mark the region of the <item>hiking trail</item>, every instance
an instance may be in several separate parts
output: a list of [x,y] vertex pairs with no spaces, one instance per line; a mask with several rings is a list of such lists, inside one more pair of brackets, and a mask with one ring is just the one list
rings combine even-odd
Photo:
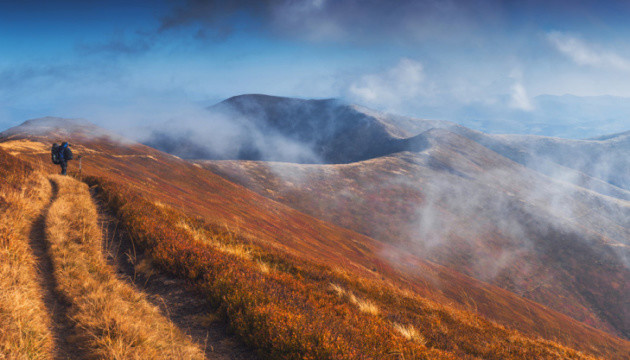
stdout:
[[79,346],[75,343],[72,343],[69,338],[74,332],[74,325],[68,316],[68,312],[70,305],[68,301],[58,290],[57,280],[54,274],[54,265],[49,252],[49,246],[46,236],[46,218],[52,203],[56,200],[58,193],[58,187],[55,182],[49,179],[52,190],[49,201],[42,209],[39,215],[33,223],[29,237],[29,242],[33,253],[37,262],[38,280],[43,295],[44,303],[50,315],[51,321],[51,331],[53,335],[54,347],[54,358],[59,360],[76,359],[84,358]]
[[226,360],[252,360],[259,359],[254,350],[245,346],[234,336],[229,334],[228,326],[218,319],[204,295],[195,290],[185,280],[172,276],[150,266],[148,258],[134,246],[130,237],[120,224],[118,220],[102,203],[91,188],[92,197],[98,212],[98,221],[103,233],[103,251],[108,263],[114,267],[119,278],[129,283],[139,292],[143,293],[148,301],[159,308],[161,313],[203,350],[207,359]]

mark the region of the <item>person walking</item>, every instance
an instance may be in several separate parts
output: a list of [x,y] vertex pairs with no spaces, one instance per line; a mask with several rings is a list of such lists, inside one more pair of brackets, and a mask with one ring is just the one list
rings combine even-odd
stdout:
[[52,162],[61,166],[61,175],[67,175],[67,167],[68,161],[73,159],[73,155],[68,142],[63,142],[60,146],[56,143],[53,144],[51,152],[52,158]]

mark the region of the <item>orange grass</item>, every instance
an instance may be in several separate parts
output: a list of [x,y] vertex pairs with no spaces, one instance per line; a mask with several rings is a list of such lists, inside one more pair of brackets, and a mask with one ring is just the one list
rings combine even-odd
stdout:
[[[542,189],[553,184],[514,164],[506,163],[506,180],[488,182],[492,188],[486,189],[487,185],[443,172],[424,164],[423,157],[410,154],[399,154],[355,163],[339,165],[310,165],[248,161],[200,161],[203,166],[260,194],[318,218],[392,244],[398,244],[405,251],[513,292],[616,336],[622,335],[629,324],[621,314],[626,311],[629,272],[610,250],[597,244],[607,233],[623,229],[605,219],[605,211],[595,227],[571,225],[571,235],[555,225],[561,220],[541,216],[549,211],[539,203],[530,203],[533,194],[545,193],[552,199],[561,195],[556,188]],[[468,177],[490,179],[496,166],[506,160],[462,138],[460,147],[452,148],[443,143],[429,157],[432,161],[450,163]],[[526,315],[519,325],[512,319],[523,316],[522,309],[488,307],[487,302],[479,302],[478,312],[505,324],[513,324],[524,332],[542,334],[549,339],[567,334],[567,327],[556,320],[553,325]],[[423,246],[424,236],[419,235],[419,210],[429,206],[433,215],[449,228],[428,246]],[[455,201],[432,191],[439,183],[438,188],[474,194],[479,211],[470,211],[470,201],[464,201],[465,196]],[[594,203],[576,192],[571,202],[575,209],[595,209]],[[498,219],[512,219],[527,235],[514,236],[509,227],[496,225]],[[464,165],[471,160],[478,161],[484,170],[480,175]],[[506,254],[520,254],[509,261],[490,261]],[[491,213],[498,204],[508,204],[501,213]],[[463,155],[460,151],[476,148],[481,152]],[[588,239],[592,230],[601,233]],[[593,342],[593,336],[578,335]],[[583,341],[577,340],[571,346],[580,345]],[[607,228],[606,232],[600,231],[599,226]]]
[[[528,337],[491,322],[474,314],[446,306],[415,296],[407,296],[382,282],[363,278],[313,263],[260,243],[256,243],[197,219],[191,219],[171,207],[158,206],[119,184],[89,177],[87,182],[98,187],[100,196],[119,216],[139,247],[147,251],[157,266],[172,273],[193,280],[221,311],[234,331],[249,344],[259,349],[265,357],[273,359],[381,359],[391,358],[418,359],[462,359],[471,358],[532,359],[588,359],[592,358],[552,342]],[[242,256],[220,249],[240,247],[249,256]],[[261,262],[275,271],[264,271]],[[339,287],[331,289],[331,283]]]
[[47,359],[51,357],[53,344],[52,334],[49,329],[50,320],[46,310],[37,278],[36,261],[29,244],[29,236],[34,220],[40,213],[50,195],[50,183],[30,166],[0,149],[0,326],[0,359]]
[[58,188],[57,198],[50,208],[46,221],[46,232],[60,292],[71,302],[70,316],[78,330],[73,339],[79,345],[83,346],[88,355],[100,359],[204,359],[203,353],[153,306],[138,292],[132,286],[117,278],[112,268],[107,264],[101,249],[102,243],[102,234],[97,224],[97,212],[86,185],[68,177],[57,175],[51,177]]

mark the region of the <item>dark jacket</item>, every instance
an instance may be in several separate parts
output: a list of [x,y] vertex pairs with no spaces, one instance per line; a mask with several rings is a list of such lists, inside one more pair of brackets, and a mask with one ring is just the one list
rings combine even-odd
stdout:
[[59,158],[61,162],[65,162],[69,160],[72,160],[73,156],[72,152],[69,147],[69,145],[67,142],[63,142],[59,149]]

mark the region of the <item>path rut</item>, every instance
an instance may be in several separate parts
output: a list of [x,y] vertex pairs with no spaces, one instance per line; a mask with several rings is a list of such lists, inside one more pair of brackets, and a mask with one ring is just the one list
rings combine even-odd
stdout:
[[71,342],[70,338],[74,332],[74,325],[68,316],[68,311],[70,307],[70,303],[57,289],[57,280],[54,275],[54,266],[49,253],[49,245],[46,239],[46,218],[51,205],[56,200],[58,191],[57,185],[51,179],[52,193],[49,203],[44,207],[39,215],[34,222],[29,237],[29,242],[36,259],[39,283],[41,288],[45,305],[50,315],[52,321],[51,328],[54,338],[54,359],[59,360],[80,359],[84,357],[77,345]]

